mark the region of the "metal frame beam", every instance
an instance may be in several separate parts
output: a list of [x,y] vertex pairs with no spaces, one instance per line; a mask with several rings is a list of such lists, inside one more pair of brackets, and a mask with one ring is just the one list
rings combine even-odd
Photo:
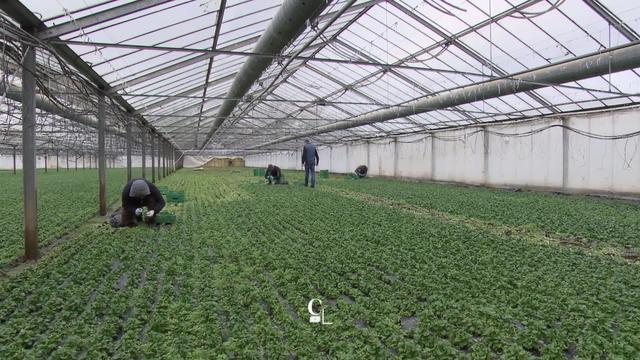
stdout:
[[316,128],[293,135],[284,137],[249,148],[255,149],[304,137],[327,133],[385,121],[440,109],[447,108],[472,102],[482,99],[489,99],[545,87],[551,84],[559,84],[576,81],[609,73],[627,70],[640,66],[640,43],[636,42],[604,51],[587,55],[514,74],[503,78],[472,84],[414,100],[402,105],[376,111],[358,116],[349,120]]
[[[274,55],[278,54],[303,31],[307,22],[328,5],[323,0],[308,0],[304,1],[286,0],[275,15],[269,26],[261,36],[254,50],[255,53],[264,53]],[[245,62],[235,78],[227,97],[232,98],[240,98],[244,96],[267,68],[271,65],[273,58],[267,58],[256,56],[251,56]],[[203,149],[213,135],[237,106],[238,100],[225,100],[221,106],[214,122],[203,143]]]
[[39,39],[44,40],[61,36],[79,30],[96,25],[143,10],[163,4],[173,0],[139,0],[105,10],[60,24],[48,28],[37,33]]

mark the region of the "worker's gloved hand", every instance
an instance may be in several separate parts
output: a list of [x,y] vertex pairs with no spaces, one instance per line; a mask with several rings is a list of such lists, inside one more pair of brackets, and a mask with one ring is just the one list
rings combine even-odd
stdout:
[[143,212],[142,208],[137,208],[135,211],[135,215],[137,216],[141,216],[142,212]]
[[154,210],[151,210],[146,213],[146,217],[150,218],[154,216],[155,212]]

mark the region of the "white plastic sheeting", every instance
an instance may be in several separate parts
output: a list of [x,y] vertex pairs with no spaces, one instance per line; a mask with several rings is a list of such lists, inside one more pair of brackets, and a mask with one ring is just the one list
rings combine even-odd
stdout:
[[[617,193],[640,193],[640,136],[616,140],[592,138],[558,126],[563,125],[597,135],[619,135],[640,131],[640,109],[632,109],[574,115],[559,119],[541,119],[513,124],[486,125],[484,129],[480,127],[438,132],[435,139],[427,135],[415,135],[360,143],[319,148],[320,164],[318,170],[327,169],[334,173],[352,172],[360,164],[368,165],[370,176],[389,176],[494,186],[509,186]],[[301,169],[300,151],[293,151],[245,156],[246,166],[261,167],[271,163],[286,169]],[[514,136],[529,132],[534,133],[526,136]]]

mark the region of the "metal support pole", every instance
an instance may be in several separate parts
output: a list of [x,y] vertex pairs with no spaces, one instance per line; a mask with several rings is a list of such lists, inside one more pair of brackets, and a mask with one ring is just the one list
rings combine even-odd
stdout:
[[431,135],[431,180],[435,180],[436,176],[435,177],[437,160],[436,157],[436,140],[435,133],[432,132]]
[[102,216],[106,215],[107,211],[106,196],[106,167],[105,144],[106,129],[105,108],[105,101],[104,97],[101,93],[98,97],[98,122],[99,126],[98,133],[98,166],[99,188],[99,214]]
[[141,160],[142,172],[142,178],[146,180],[146,146],[145,142],[146,140],[144,128],[140,133],[141,146],[142,156]]
[[483,183],[488,185],[489,179],[489,155],[490,157],[489,148],[490,144],[489,139],[490,134],[489,133],[486,126],[482,126],[483,146]]
[[85,168],[85,156],[83,152],[82,157],[82,167],[84,171]]
[[163,177],[164,179],[167,175],[166,168],[166,144],[163,138],[162,143],[162,169]]
[[56,150],[56,172],[59,172],[59,150]]
[[47,173],[48,171],[48,155],[49,154],[45,153],[44,158],[44,172]]
[[35,78],[36,58],[35,48],[30,46],[24,46],[24,55],[22,77],[22,95],[23,99],[22,108],[22,138],[23,160],[23,194],[24,228],[25,254],[26,259],[33,260],[38,259],[37,216],[36,160],[36,105],[35,101],[36,91],[36,82]]
[[16,159],[16,147],[14,144],[13,149],[13,173],[14,175],[17,174]]
[[66,170],[69,171],[69,152],[67,149],[66,154]]
[[127,181],[130,181],[132,178],[132,157],[131,159],[132,152],[132,135],[131,122],[131,118],[127,118],[126,131],[126,154],[127,158],[126,162],[127,170]]
[[399,154],[398,139],[396,136],[394,139],[394,177],[398,177],[399,173]]
[[566,190],[569,185],[569,173],[570,151],[570,133],[568,129],[569,121],[567,117],[561,117],[562,133],[562,188]]
[[156,170],[155,161],[155,138],[152,133],[150,137],[150,142],[151,150],[150,148],[151,156],[151,170],[152,182],[155,183],[156,181],[156,177],[155,168]]
[[162,142],[160,137],[158,135],[157,142],[157,166],[158,176],[158,180],[162,180],[161,163],[161,158],[162,154],[161,152],[162,146]]

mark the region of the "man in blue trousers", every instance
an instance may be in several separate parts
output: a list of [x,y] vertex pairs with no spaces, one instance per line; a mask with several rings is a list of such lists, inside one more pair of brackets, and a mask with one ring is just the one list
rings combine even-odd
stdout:
[[317,150],[315,145],[311,144],[307,138],[303,147],[302,158],[302,163],[304,167],[305,171],[305,188],[309,183],[309,177],[311,177],[311,187],[314,188],[316,180],[315,173],[315,168],[319,163],[319,158]]

